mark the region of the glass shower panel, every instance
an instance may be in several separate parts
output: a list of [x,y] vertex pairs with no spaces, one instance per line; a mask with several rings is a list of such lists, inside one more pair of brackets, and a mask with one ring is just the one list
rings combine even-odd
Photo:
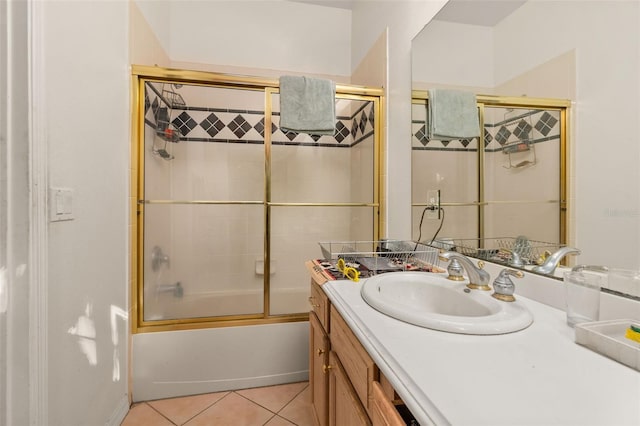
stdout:
[[251,90],[184,84],[180,85],[158,82],[147,82],[145,86],[145,198],[160,200],[262,200],[264,191],[264,92]]
[[272,259],[270,281],[270,314],[277,315],[303,312],[308,311],[309,276],[304,264],[308,260],[324,258],[318,242],[354,240],[370,241],[374,239],[373,235],[375,211],[373,207],[323,206],[273,206],[271,210],[271,255]]
[[279,127],[279,94],[274,94],[272,98],[273,118],[271,176],[272,202],[281,203],[370,203],[374,202],[375,145],[374,122],[374,102],[366,100],[336,99],[336,131],[333,136],[325,135],[320,136],[293,132],[283,132]]
[[[426,207],[422,206],[412,206],[412,239],[415,241],[420,241],[428,243],[434,239],[446,240],[449,239],[468,239],[477,235],[478,231],[478,207],[474,205],[451,205],[443,207],[444,213],[444,219],[442,219],[442,213],[439,219],[430,219],[425,215],[424,219],[421,218]],[[442,220],[442,228],[438,230],[439,226]],[[422,226],[420,229],[420,222],[422,220]]]
[[466,238],[477,235],[478,229],[479,174],[478,169],[478,139],[443,141],[430,139],[427,134],[426,125],[427,109],[424,102],[412,104],[412,181],[411,185],[412,195],[412,238],[429,242],[440,226],[442,220],[430,219],[426,214],[420,227],[423,212],[428,200],[428,191],[440,190],[440,200],[444,214],[444,221],[437,238]]
[[263,257],[264,209],[262,205],[205,205],[183,204],[149,204],[145,206],[144,261],[144,321],[236,315],[259,314],[263,312],[263,277],[256,269]]
[[561,173],[560,160],[561,142],[560,119],[559,111],[527,108],[485,107],[485,138],[490,141],[485,148],[485,199],[487,203],[485,210],[485,237],[524,236],[531,240],[555,243],[560,242]]
[[144,156],[144,210],[143,287],[141,291],[143,321],[209,317],[263,316],[264,307],[264,279],[258,268],[264,257],[264,92],[249,89],[147,81],[145,85]]

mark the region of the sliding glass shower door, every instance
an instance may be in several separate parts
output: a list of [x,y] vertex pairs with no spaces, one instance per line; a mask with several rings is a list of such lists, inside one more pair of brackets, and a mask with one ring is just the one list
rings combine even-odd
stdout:
[[139,76],[138,163],[135,205],[138,219],[136,229],[138,254],[134,266],[138,271],[133,294],[136,301],[136,331],[305,320],[308,312],[309,282],[304,262],[322,257],[319,242],[335,240],[372,240],[377,238],[379,214],[379,187],[378,180],[380,95],[351,94],[348,87],[336,95],[337,126],[335,135],[318,136],[282,131],[279,126],[279,93],[273,82],[226,76],[218,83],[219,75],[203,73],[196,82],[190,73],[178,72],[170,78],[154,75]]

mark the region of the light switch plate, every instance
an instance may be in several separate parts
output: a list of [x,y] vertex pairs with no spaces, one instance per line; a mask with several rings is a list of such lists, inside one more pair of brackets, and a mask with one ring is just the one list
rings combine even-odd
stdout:
[[64,221],[74,220],[73,211],[73,189],[67,188],[50,188],[49,193],[49,217],[51,222]]

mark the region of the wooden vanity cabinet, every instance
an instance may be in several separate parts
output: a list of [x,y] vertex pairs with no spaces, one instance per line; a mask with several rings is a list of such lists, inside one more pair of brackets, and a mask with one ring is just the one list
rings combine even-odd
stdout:
[[370,426],[371,422],[359,398],[354,389],[344,368],[335,352],[331,350],[330,355],[329,378],[329,426]]
[[329,376],[326,372],[327,367],[330,363],[329,358],[330,345],[328,336],[321,324],[317,316],[314,312],[310,312],[309,317],[310,328],[309,367],[309,372],[310,392],[312,412],[315,424],[321,426],[328,425],[328,416],[329,380]]
[[326,280],[309,262],[307,265],[312,277],[310,298],[311,310],[309,316],[310,332],[309,355],[309,376],[312,412],[316,426],[402,426],[409,423],[402,419],[396,408],[396,404],[401,404],[391,385],[381,373],[360,342],[336,309],[331,304],[321,287]]

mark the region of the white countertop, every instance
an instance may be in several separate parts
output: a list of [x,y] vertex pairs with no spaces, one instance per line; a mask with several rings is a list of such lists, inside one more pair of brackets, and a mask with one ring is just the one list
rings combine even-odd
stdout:
[[369,307],[359,294],[363,280],[358,283],[347,281],[334,281],[323,284],[324,291],[421,425],[537,425],[601,425],[605,426],[640,425],[640,373],[575,343],[573,329],[567,326],[565,312],[515,294],[534,316],[533,324],[523,331],[498,336],[479,336],[445,333],[415,326],[393,319]]

